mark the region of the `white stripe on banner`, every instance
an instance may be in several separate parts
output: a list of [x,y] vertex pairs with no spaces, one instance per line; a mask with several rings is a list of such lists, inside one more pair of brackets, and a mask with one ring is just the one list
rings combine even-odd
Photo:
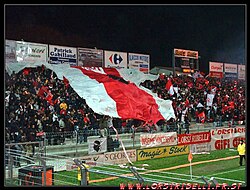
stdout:
[[104,83],[99,83],[99,82],[90,78],[86,75],[82,75],[84,74],[78,69],[70,68],[67,73],[63,73],[65,74],[64,76],[68,79],[71,86],[77,93],[79,95],[85,99],[89,107],[95,112],[99,114],[108,115],[110,115],[114,117],[120,117],[117,112],[116,106],[116,102],[106,93],[106,90],[103,84]]

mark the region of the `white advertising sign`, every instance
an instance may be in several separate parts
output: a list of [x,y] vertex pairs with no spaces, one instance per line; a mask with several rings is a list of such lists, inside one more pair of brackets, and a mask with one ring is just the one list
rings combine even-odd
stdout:
[[44,44],[34,43],[19,41],[17,41],[16,44],[16,61],[19,62],[33,63],[40,62],[47,62],[48,52],[48,45]]
[[237,64],[232,64],[224,63],[224,72],[231,73],[237,73]]
[[175,132],[166,132],[168,133],[164,133],[148,134],[141,134],[140,137],[140,141],[141,147],[149,147],[166,146],[177,145],[177,141],[178,141],[177,137],[177,133]]
[[142,72],[147,74],[149,73],[150,65],[150,56],[148,55],[134,53],[130,53],[128,54],[129,60],[128,67],[131,68],[137,69],[138,70]]
[[[76,158],[83,162],[84,161],[87,165],[92,166],[100,166],[106,164],[106,163],[111,164],[124,164],[129,163],[124,151],[123,150],[121,151],[107,152],[103,154],[90,155],[86,156],[78,157]],[[126,150],[126,152],[131,162],[135,162],[136,160],[136,149],[131,149],[133,150]],[[74,162],[73,159],[70,159],[66,161],[66,167],[67,171],[72,170],[77,168],[77,166]]]
[[189,145],[191,146],[191,149],[192,153],[197,153],[210,152],[211,148],[211,144],[209,143],[202,143],[200,144],[193,144]]
[[49,45],[49,63],[54,64],[64,64],[77,65],[77,48],[70,47],[58,46],[53,45]]
[[[124,151],[122,150],[123,151],[108,152],[104,153],[104,158],[103,162],[105,163],[118,164],[124,164],[129,163],[129,162],[126,156]],[[136,149],[132,149],[134,150],[126,150],[126,152],[131,162],[135,162],[136,160]]]
[[217,62],[209,62],[209,71],[212,72],[210,71],[215,72],[223,72],[223,63]]
[[[91,155],[79,157],[76,158],[78,159],[82,162],[86,162],[85,163],[90,166],[95,166],[99,165],[97,166],[103,165],[104,158],[104,154],[99,154],[95,155]],[[78,166],[74,163],[73,158],[72,159],[68,159],[66,162],[66,170],[68,171],[78,168]]]
[[78,66],[89,67],[102,67],[103,63],[103,50],[96,49],[82,48],[78,48]]
[[245,74],[246,76],[245,69],[245,65],[238,65],[238,79],[242,79],[245,80]]
[[238,145],[241,139],[245,140],[246,136],[245,135],[245,127],[237,126],[233,128],[224,128],[212,129],[211,132],[211,150],[217,150],[229,148],[236,148]]
[[127,53],[123,52],[108,51],[104,51],[104,67],[107,68],[127,68],[128,63],[127,60]]
[[16,62],[16,41],[10,40],[5,40],[5,63]]

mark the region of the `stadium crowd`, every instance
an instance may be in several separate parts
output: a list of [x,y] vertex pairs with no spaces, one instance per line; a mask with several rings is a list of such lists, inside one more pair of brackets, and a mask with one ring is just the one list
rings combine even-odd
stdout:
[[[5,139],[6,143],[14,142],[15,143],[39,140],[44,133],[81,131],[79,138],[79,143],[87,142],[87,135],[98,135],[102,136],[108,133],[108,126],[111,118],[96,113],[86,104],[85,100],[76,93],[66,80],[59,80],[54,72],[42,66],[35,68],[27,68],[17,73],[12,72],[11,77],[5,72]],[[135,131],[143,128],[151,132],[161,126],[169,126],[168,130],[176,130],[173,126],[180,124],[184,124],[189,127],[191,121],[202,123],[212,122],[213,123],[226,121],[232,124],[237,122],[244,124],[246,112],[245,89],[245,81],[220,79],[209,77],[200,77],[195,79],[187,75],[172,76],[160,75],[158,79],[154,81],[144,81],[141,85],[157,93],[160,98],[173,100],[173,106],[177,119],[171,119],[167,121],[159,121],[156,126],[152,126],[141,121],[133,119],[124,120],[117,118],[112,118],[112,123],[115,128],[122,133]],[[53,139],[47,136],[49,145],[56,144],[63,144],[67,136],[65,132],[60,135],[57,139]],[[167,80],[171,80],[174,89],[174,94],[170,95],[166,87]],[[207,93],[214,93],[214,98],[211,106],[207,106]]]

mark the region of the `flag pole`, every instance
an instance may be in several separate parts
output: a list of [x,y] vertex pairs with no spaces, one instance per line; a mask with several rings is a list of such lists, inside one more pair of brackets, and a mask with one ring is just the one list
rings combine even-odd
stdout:
[[190,161],[190,171],[191,181],[192,179],[192,168],[191,159]]
[[190,145],[189,148],[188,160],[190,163],[190,175],[192,181],[192,164],[191,163],[193,158],[192,154],[191,147]]

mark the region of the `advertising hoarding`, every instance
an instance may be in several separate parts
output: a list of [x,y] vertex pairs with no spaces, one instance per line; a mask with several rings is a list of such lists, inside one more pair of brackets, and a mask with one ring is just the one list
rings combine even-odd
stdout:
[[179,134],[177,135],[178,139],[178,145],[182,145],[197,144],[209,142],[211,141],[211,137],[210,132],[199,132],[199,133],[183,134]]
[[49,45],[49,63],[52,64],[69,64],[75,66],[77,65],[77,48],[71,47],[60,46],[54,45]]
[[78,66],[89,67],[102,67],[103,65],[103,50],[96,49],[82,48],[78,48]]
[[21,41],[16,41],[16,61],[19,62],[31,63],[42,62],[47,62],[48,52],[48,46],[47,44],[33,43]]
[[141,134],[140,137],[140,141],[141,147],[153,147],[162,146],[177,145],[177,133],[175,132],[169,132],[165,133],[161,133],[149,134]]
[[246,73],[245,69],[245,65],[238,65],[238,79],[245,80],[245,76],[246,74],[245,71]]
[[237,78],[237,64],[234,64],[224,63],[224,77],[229,78]]
[[223,71],[224,73],[223,68],[223,63],[217,62],[209,62],[209,73],[210,77],[221,78],[223,77]]
[[17,62],[16,61],[16,41],[12,40],[5,40],[5,63]]
[[107,68],[126,68],[128,67],[127,54],[126,52],[122,52],[110,51],[105,50],[104,53],[104,67]]
[[158,147],[153,148],[137,149],[137,161],[146,160],[148,160],[156,158],[163,158],[171,156],[175,156],[179,155],[188,154],[189,152],[189,146],[187,145],[176,145],[176,146]]
[[245,127],[237,126],[233,128],[225,128],[211,129],[211,150],[219,150],[229,148],[236,148],[238,145],[241,139],[245,140],[246,136],[245,135]]
[[129,59],[128,66],[129,68],[133,68],[138,70],[146,74],[148,74],[150,69],[150,57],[149,55],[133,53],[129,53],[128,55]]

